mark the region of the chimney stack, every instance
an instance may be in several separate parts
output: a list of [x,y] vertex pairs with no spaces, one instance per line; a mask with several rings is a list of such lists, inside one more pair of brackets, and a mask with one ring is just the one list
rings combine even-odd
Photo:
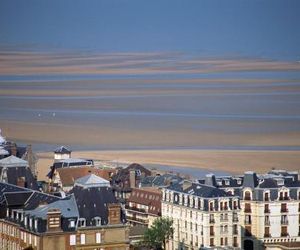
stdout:
[[17,156],[17,147],[16,143],[12,143],[11,146],[11,155],[16,156]]
[[47,213],[47,227],[48,231],[61,231],[61,211],[58,209],[49,209],[49,211]]
[[136,174],[134,169],[130,169],[129,172],[130,178],[129,182],[130,180],[130,188],[135,188],[136,186]]
[[216,179],[214,174],[207,174],[205,177],[205,185],[213,186],[215,187],[217,186]]
[[113,204],[108,204],[108,223],[111,225],[116,224],[120,224],[121,222],[121,208],[119,204],[115,204],[111,203]]

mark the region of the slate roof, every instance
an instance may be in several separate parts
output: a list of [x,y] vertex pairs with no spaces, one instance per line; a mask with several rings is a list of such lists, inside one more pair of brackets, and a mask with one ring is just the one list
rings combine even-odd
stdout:
[[58,200],[51,203],[47,205],[43,205],[39,206],[36,208],[25,213],[31,216],[37,217],[38,218],[47,219],[47,214],[50,209],[59,209],[61,213],[62,216],[66,218],[71,217],[79,217],[79,213],[74,195],[72,195],[62,199]]
[[9,155],[9,152],[6,150],[1,146],[0,147],[0,155]]
[[148,176],[144,177],[141,181],[141,186],[144,187],[152,187],[150,186],[162,187],[167,186],[173,183],[178,183],[184,180],[183,179],[183,178],[179,176],[171,174],[165,174],[161,175],[153,176]]
[[4,204],[7,206],[17,207],[21,207],[26,210],[33,209],[34,209],[40,205],[41,203],[46,204],[59,200],[60,198],[51,195],[26,188],[18,187],[18,186],[6,183],[0,182],[0,204]]
[[0,160],[0,166],[5,167],[3,166],[8,167],[24,167],[28,166],[28,162],[15,156],[12,155],[10,156]]
[[201,197],[206,198],[224,197],[228,197],[232,196],[223,190],[216,187],[206,185],[202,184],[195,183],[191,183],[190,187],[184,188],[183,189],[183,185],[179,184],[175,184],[170,186],[168,189],[170,189],[176,191],[185,193],[190,194]]
[[54,152],[55,153],[65,154],[69,154],[73,151],[69,150],[66,146],[61,146],[57,148],[56,148]]
[[86,226],[93,225],[93,218],[97,217],[101,217],[101,224],[108,224],[108,210],[107,206],[111,203],[117,203],[116,199],[111,188],[107,187],[98,187],[84,188],[80,186],[76,185],[70,192],[70,193],[74,194],[77,204],[80,218],[86,218]]
[[109,181],[102,178],[93,174],[90,174],[83,177],[79,178],[75,181],[75,186],[80,186],[84,188],[97,187],[110,187],[110,183]]
[[20,178],[24,178],[25,183],[24,183],[26,188],[35,189],[33,190],[38,190],[38,186],[37,182],[30,169],[27,162],[17,157],[13,156],[10,156],[1,160],[0,161],[0,177],[3,173],[4,168],[7,172],[7,179],[8,183],[15,185],[19,184],[18,183],[18,179]]

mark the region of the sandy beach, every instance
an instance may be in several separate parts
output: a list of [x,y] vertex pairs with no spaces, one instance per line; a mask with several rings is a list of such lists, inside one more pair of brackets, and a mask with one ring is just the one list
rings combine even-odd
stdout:
[[[299,172],[300,160],[300,151],[252,151],[216,150],[123,150],[121,151],[76,151],[72,153],[72,157],[77,157],[88,158],[96,160],[110,161],[114,161],[132,163],[134,162],[142,164],[153,164],[182,167],[182,171],[184,174],[184,168],[186,167],[198,169],[207,169],[213,171],[222,171],[234,174],[241,174],[248,170],[252,170],[261,173],[271,170],[272,168],[279,169],[295,170]],[[38,153],[39,159],[38,165],[39,179],[44,179],[50,166],[53,161],[53,152],[46,152],[44,153]]]

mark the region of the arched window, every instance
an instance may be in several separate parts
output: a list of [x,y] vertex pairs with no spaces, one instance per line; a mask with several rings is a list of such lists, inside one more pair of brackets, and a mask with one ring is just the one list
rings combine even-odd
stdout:
[[251,200],[251,192],[249,191],[245,191],[244,194],[244,200]]

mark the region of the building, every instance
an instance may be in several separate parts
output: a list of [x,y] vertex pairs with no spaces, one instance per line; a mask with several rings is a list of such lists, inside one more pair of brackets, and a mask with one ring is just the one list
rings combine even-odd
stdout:
[[89,176],[79,180],[74,188],[73,194],[65,198],[61,198],[47,194],[5,183],[0,183],[0,249],[23,249],[29,247],[42,250],[49,249],[71,250],[76,249],[118,249],[122,250],[129,249],[129,232],[128,227],[124,224],[123,215],[119,205],[115,199],[107,181],[101,179],[101,181],[94,176]]
[[54,160],[57,161],[69,159],[71,158],[71,155],[72,151],[65,146],[62,146],[58,147],[58,148],[54,150]]
[[132,225],[141,225],[146,227],[150,227],[155,219],[161,216],[161,201],[162,197],[161,190],[154,188],[133,188],[131,193],[126,203],[126,218],[128,222]]
[[49,172],[47,175],[50,189],[49,191],[53,192],[60,191],[61,187],[60,178],[55,177],[58,175],[58,169],[67,168],[71,168],[90,167],[94,167],[94,163],[93,160],[89,159],[71,158],[67,158],[69,159],[64,159],[55,161],[51,167]]
[[158,174],[154,176],[147,176],[142,179],[140,183],[140,187],[156,187],[160,188],[169,186],[169,185],[182,182],[184,180],[181,176],[173,174],[167,173],[165,174]]
[[93,167],[85,166],[83,167],[68,167],[60,168],[56,169],[56,173],[53,177],[52,182],[57,184],[56,187],[57,187],[57,191],[61,191],[68,192],[72,189],[77,179],[85,176],[91,174],[93,174],[99,177],[101,177],[109,181],[110,181],[111,177],[115,172],[117,170],[113,169],[106,169],[108,168],[102,169]]
[[172,239],[168,243],[168,249],[198,249],[202,247],[209,248],[222,247],[225,249],[239,249],[241,246],[241,230],[239,224],[239,220],[240,206],[239,197],[226,192],[214,186],[216,181],[214,175],[209,175],[203,184],[185,181],[181,184],[177,183],[163,189],[162,200],[162,216],[173,219],[174,234]]
[[112,186],[114,190],[115,195],[120,201],[125,202],[125,200],[129,197],[132,188],[139,187],[141,182],[144,177],[149,176],[151,175],[151,171],[139,164],[135,163],[134,163],[127,166],[129,167],[118,169],[117,172],[112,177]]
[[0,160],[0,181],[3,182],[9,183],[14,185],[28,188],[36,190],[38,190],[38,185],[34,175],[32,173],[27,161],[26,161],[15,156],[11,155],[11,156],[4,158]]
[[240,224],[242,231],[242,245],[244,249],[300,249],[300,183],[297,172],[289,172],[282,170],[272,170],[267,174],[257,175],[256,173],[249,171],[242,176],[232,177],[223,177],[217,178],[216,185],[220,188],[239,196],[241,201]]

